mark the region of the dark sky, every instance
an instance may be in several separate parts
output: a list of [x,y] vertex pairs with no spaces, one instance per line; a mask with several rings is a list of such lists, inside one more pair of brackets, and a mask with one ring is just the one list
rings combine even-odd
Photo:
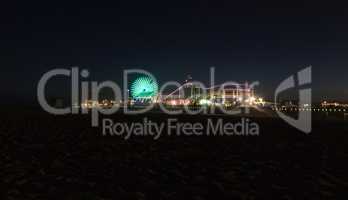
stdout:
[[[309,65],[313,65],[313,91],[315,100],[328,99],[348,100],[347,82],[348,66],[348,6],[333,1],[300,3],[279,1],[275,2],[255,1],[174,1],[162,1],[158,2],[142,1],[114,1],[108,4],[100,1],[67,3],[49,1],[37,3],[31,1],[1,5],[1,96],[26,100],[35,99],[37,83],[42,74],[51,69],[59,67],[68,68],[74,66],[90,70],[90,80],[98,81],[111,80],[121,83],[122,69],[142,68],[152,72],[161,82],[172,80],[183,81],[187,74],[200,81],[207,82],[209,77],[209,66],[216,66],[216,82],[233,81],[260,81],[259,93],[266,97],[273,95],[273,91],[283,79]],[[62,85],[54,87],[58,94],[66,89]]]

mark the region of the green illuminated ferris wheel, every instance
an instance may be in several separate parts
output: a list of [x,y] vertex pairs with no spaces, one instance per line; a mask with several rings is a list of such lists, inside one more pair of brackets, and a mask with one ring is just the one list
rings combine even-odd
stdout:
[[136,79],[131,83],[131,87],[130,90],[132,98],[137,99],[141,99],[146,98],[146,99],[155,97],[158,93],[158,86],[157,82],[150,77],[148,76],[141,76]]

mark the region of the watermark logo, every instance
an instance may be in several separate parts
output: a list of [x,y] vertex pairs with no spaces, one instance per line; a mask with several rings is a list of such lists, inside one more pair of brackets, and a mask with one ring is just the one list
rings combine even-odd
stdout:
[[[288,116],[277,110],[276,109],[277,114],[284,120],[289,124],[298,129],[308,134],[311,132],[312,128],[312,114],[311,110],[309,111],[299,111],[299,115],[298,119],[294,119]],[[297,78],[298,82],[297,86],[305,87],[312,82],[312,74],[311,67],[307,67],[297,73]],[[277,101],[279,94],[289,89],[296,87],[296,83],[294,74],[281,83],[276,90],[274,100],[276,105],[277,105]],[[312,92],[311,88],[306,87],[308,88],[303,89],[299,89],[299,100],[298,107],[300,107],[304,105],[312,105]]]
[[[115,82],[109,81],[98,82],[94,81],[91,82],[82,80],[89,77],[89,71],[80,69],[74,66],[71,70],[65,69],[54,69],[44,74],[38,83],[37,92],[38,101],[43,109],[48,112],[55,115],[74,114],[86,114],[91,113],[91,119],[92,127],[98,127],[100,123],[100,115],[110,115],[115,113],[122,108],[124,114],[140,114],[148,112],[155,108],[169,115],[189,114],[187,115],[208,114],[215,115],[218,109],[221,113],[227,115],[250,114],[251,109],[259,110],[268,112],[266,102],[255,94],[254,88],[259,85],[258,81],[251,83],[240,84],[236,82],[229,81],[219,85],[215,85],[215,68],[210,68],[210,84],[207,88],[204,83],[192,80],[183,84],[175,81],[171,81],[164,83],[159,89],[157,85],[157,79],[151,73],[141,69],[135,69],[125,70],[123,74],[123,94],[121,88]],[[61,108],[56,108],[52,106],[47,102],[45,92],[47,82],[56,76],[64,76],[69,78],[71,82],[71,107]],[[278,87],[275,92],[274,99],[274,104],[277,105],[278,96],[282,93],[296,86],[306,86],[312,82],[311,66],[298,72],[297,76],[293,75],[283,81]],[[298,119],[290,118],[276,109],[276,113],[289,124],[306,133],[310,133],[312,128],[311,124],[312,116],[311,112],[300,112]],[[142,95],[130,95],[129,82],[129,76],[133,74],[138,74],[148,77],[138,84],[140,88],[136,88],[137,93]],[[299,103],[298,107],[305,105],[311,105],[311,97],[312,95],[311,88],[299,89]],[[106,103],[100,103],[99,99],[101,91],[106,88],[111,89],[113,94],[112,100],[114,103],[110,106]],[[119,124],[111,129],[110,123],[104,123],[112,120],[103,120],[103,128],[108,125],[108,130],[118,130]],[[139,97],[141,97],[142,106],[133,106],[130,102]],[[178,87],[174,91],[168,94],[164,94],[166,89],[171,86]],[[91,107],[87,106],[83,106],[84,102],[93,102]],[[124,126],[124,130],[138,130]],[[155,130],[162,129],[159,125]],[[246,130],[260,130],[258,128]],[[151,89],[152,83],[156,86]],[[222,132],[228,132],[224,129],[221,129]],[[188,90],[190,94],[184,93]]]

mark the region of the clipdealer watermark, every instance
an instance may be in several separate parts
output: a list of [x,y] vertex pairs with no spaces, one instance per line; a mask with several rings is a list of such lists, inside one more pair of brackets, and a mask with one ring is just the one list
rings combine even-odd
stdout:
[[[200,114],[214,114],[217,109],[226,115],[237,115],[243,113],[249,114],[250,107],[247,106],[242,108],[237,106],[233,109],[228,109],[223,106],[210,106],[212,107],[202,106],[193,109],[187,104],[183,104],[180,109],[168,109],[165,101],[155,101],[140,108],[134,109],[128,103],[116,104],[106,109],[98,104],[91,108],[86,108],[79,106],[83,102],[90,100],[98,103],[101,90],[108,88],[113,91],[114,98],[114,102],[129,102],[129,76],[133,74],[141,74],[150,77],[155,83],[157,80],[151,73],[141,69],[124,70],[123,77],[123,94],[121,88],[113,81],[96,82],[82,81],[90,76],[89,71],[85,70],[80,71],[78,67],[74,67],[70,70],[66,69],[55,69],[48,72],[43,75],[38,83],[37,92],[38,102],[45,111],[55,115],[78,114],[86,114],[91,113],[91,122],[92,127],[98,127],[100,124],[100,115],[104,116],[113,114],[122,109],[124,114],[133,115],[142,114],[151,111],[156,105],[163,113],[175,116],[183,113],[194,116]],[[148,119],[142,123],[133,123],[129,124],[125,123],[115,122],[111,119],[103,117],[102,127],[103,131],[103,135],[116,135],[123,136],[126,140],[132,135],[151,135],[157,140],[165,131],[170,135],[176,130],[175,135],[259,135],[259,125],[248,118],[242,118],[242,123],[231,124],[230,122],[225,123],[222,119],[215,123],[209,119],[205,125],[181,123],[173,118],[169,118],[167,123],[161,123],[157,124]],[[71,78],[71,104],[76,106],[62,108],[57,108],[52,106],[47,102],[45,93],[46,85],[54,76],[65,76]],[[240,84],[231,80],[215,87],[215,68],[210,68],[210,86],[206,87],[204,83],[196,81],[191,82],[201,89],[201,96],[208,96],[212,94],[212,90],[217,90],[218,93],[224,94],[225,87],[232,86],[239,90]],[[299,112],[299,119],[290,118],[277,110],[276,113],[289,124],[306,133],[311,133],[311,112]],[[275,92],[274,99],[275,104],[280,93],[295,87],[295,81],[294,76],[290,76],[278,86]],[[298,85],[302,86],[311,83],[311,67],[308,67],[298,72]],[[299,90],[299,104],[306,104],[311,105],[311,88]],[[180,88],[182,84],[175,81],[168,81],[159,88],[158,94],[162,94],[168,87],[173,86]],[[258,80],[246,86],[251,89],[259,85]],[[181,90],[179,96],[185,96],[184,91]]]
[[258,136],[260,132],[260,128],[258,124],[254,122],[247,118],[243,118],[238,122],[233,123],[231,122],[224,122],[223,118],[216,121],[208,118],[205,124],[200,122],[192,123],[184,122],[180,122],[175,118],[170,118],[166,120],[166,122],[157,123],[152,121],[145,117],[142,122],[134,123],[119,122],[115,122],[111,119],[103,119],[103,135],[119,136],[124,138],[126,140],[133,136],[150,136],[156,140],[165,134],[168,136],[176,135],[174,136]]

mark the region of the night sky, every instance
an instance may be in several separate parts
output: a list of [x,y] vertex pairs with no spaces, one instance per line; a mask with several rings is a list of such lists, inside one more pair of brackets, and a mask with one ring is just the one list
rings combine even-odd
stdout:
[[[183,81],[189,73],[196,80],[208,82],[209,76],[209,67],[216,66],[216,82],[234,81],[245,82],[260,81],[259,94],[266,97],[272,97],[274,90],[281,81],[306,66],[313,65],[313,84],[314,100],[333,99],[348,101],[347,79],[348,69],[348,6],[336,4],[332,1],[300,3],[279,1],[267,3],[263,1],[199,1],[163,1],[159,2],[141,1],[112,1],[111,5],[100,1],[72,3],[53,2],[37,3],[32,2],[5,4],[1,5],[1,82],[1,99],[15,99],[29,102],[35,100],[37,83],[42,75],[50,69],[77,66],[90,71],[90,81],[99,81],[112,80],[122,84],[122,69],[142,68],[153,73],[161,83],[172,80]],[[63,84],[53,84],[54,91],[60,96],[67,87]]]

